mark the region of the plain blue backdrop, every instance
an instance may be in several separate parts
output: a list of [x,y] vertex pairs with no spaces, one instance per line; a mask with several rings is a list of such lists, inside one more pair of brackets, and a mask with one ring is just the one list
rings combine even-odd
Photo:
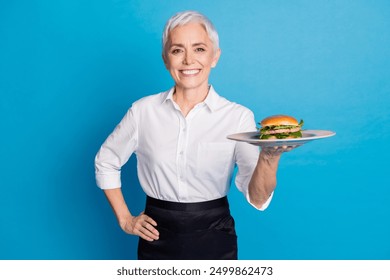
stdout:
[[[210,17],[219,32],[222,52],[221,60],[209,79],[220,94],[252,109],[257,120],[275,113],[290,114],[305,120],[305,129],[325,129],[337,132],[335,137],[312,142],[282,156],[278,173],[278,184],[272,203],[264,213],[251,207],[233,185],[229,195],[239,237],[239,259],[390,259],[390,201],[389,151],[387,145],[390,141],[390,1],[326,0],[193,1],[67,0],[37,0],[33,1],[0,1],[0,155],[0,259],[135,259],[137,238],[121,231],[103,194],[95,185],[93,160],[97,150],[134,101],[143,96],[169,89],[173,83],[161,60],[161,33],[166,20],[178,11],[190,9],[198,10]],[[136,214],[143,210],[144,198],[136,176],[136,162],[133,156],[123,170],[124,193],[132,212]]]

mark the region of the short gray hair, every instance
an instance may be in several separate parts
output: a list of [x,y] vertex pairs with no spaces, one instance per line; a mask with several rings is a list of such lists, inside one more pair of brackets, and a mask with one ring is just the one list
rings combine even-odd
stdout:
[[162,53],[164,60],[166,56],[166,49],[168,41],[169,33],[176,27],[185,25],[185,24],[197,22],[203,25],[212,43],[213,43],[214,51],[215,53],[219,48],[219,37],[217,32],[214,26],[210,20],[205,16],[199,12],[189,10],[191,11],[186,11],[180,12],[171,17],[167,22],[164,29],[162,39]]

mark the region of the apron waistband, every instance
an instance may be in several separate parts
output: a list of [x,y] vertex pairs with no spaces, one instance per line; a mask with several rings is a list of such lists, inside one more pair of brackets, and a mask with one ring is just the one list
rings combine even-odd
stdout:
[[228,201],[226,196],[218,199],[208,201],[200,202],[193,202],[187,203],[167,201],[157,199],[147,196],[146,205],[148,206],[152,206],[165,209],[167,210],[180,211],[200,211],[207,210],[220,207],[224,207],[228,206]]

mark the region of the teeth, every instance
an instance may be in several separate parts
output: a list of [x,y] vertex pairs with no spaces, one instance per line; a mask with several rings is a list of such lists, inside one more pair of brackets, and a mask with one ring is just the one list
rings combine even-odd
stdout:
[[183,70],[182,73],[186,75],[190,75],[195,74],[199,72],[199,70]]

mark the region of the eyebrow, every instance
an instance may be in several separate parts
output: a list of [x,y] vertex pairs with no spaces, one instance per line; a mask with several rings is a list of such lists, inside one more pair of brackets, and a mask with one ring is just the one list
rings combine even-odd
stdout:
[[[185,46],[183,44],[175,43],[173,44],[172,45],[171,43],[170,48],[175,47],[180,47],[184,48]],[[203,46],[207,46],[207,44],[199,42],[200,43],[196,43],[192,44],[192,47]]]

